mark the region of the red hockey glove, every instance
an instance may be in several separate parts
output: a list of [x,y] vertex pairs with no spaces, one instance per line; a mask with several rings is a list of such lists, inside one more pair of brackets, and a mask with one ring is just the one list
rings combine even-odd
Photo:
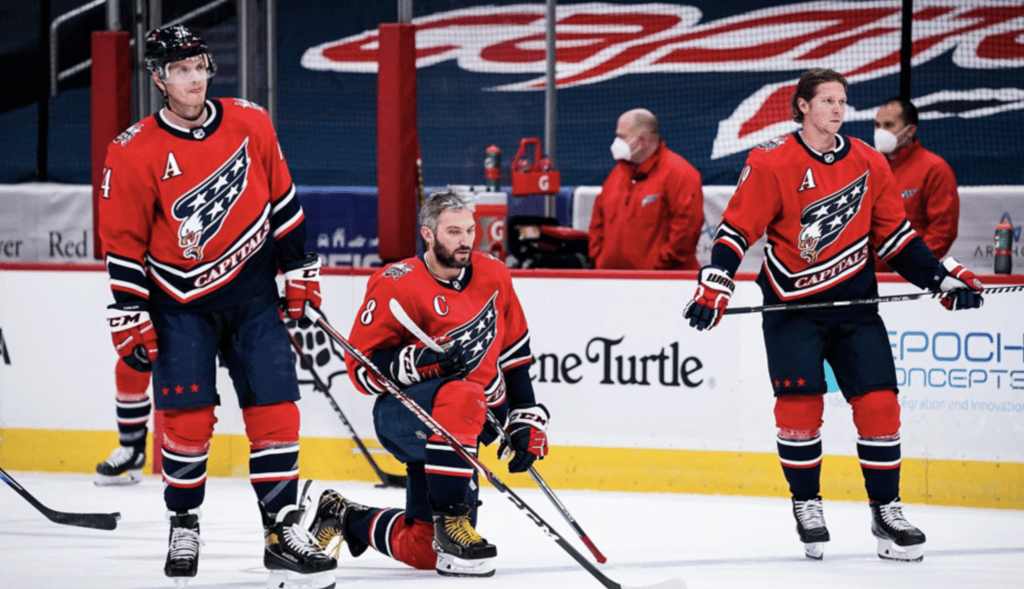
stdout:
[[391,372],[393,377],[405,387],[423,381],[449,376],[459,376],[465,373],[466,366],[461,343],[456,340],[446,338],[437,342],[445,352],[436,352],[426,347],[421,343],[404,347],[400,349],[391,364]]
[[304,312],[304,306],[307,301],[315,308],[319,308],[322,301],[320,290],[320,276],[321,262],[319,256],[314,253],[308,253],[300,266],[284,272],[285,288],[286,312],[289,318],[296,320],[302,319]]
[[983,285],[974,273],[964,267],[953,258],[947,257],[942,263],[935,280],[940,284],[933,291],[945,293],[940,297],[941,304],[948,310],[955,310],[979,308],[983,305]]
[[108,306],[107,320],[110,328],[114,347],[120,357],[133,369],[142,372],[151,372],[153,363],[158,355],[157,336],[150,319],[145,303],[116,303]]
[[546,432],[549,421],[549,413],[543,405],[514,409],[510,413],[506,431],[509,436],[510,444],[502,441],[498,449],[498,458],[505,461],[514,451],[514,456],[509,464],[509,473],[525,472],[530,468],[535,460],[544,458],[548,452],[548,443]]
[[701,268],[698,277],[698,286],[693,299],[687,305],[684,310],[684,318],[689,319],[690,326],[700,330],[710,330],[718,324],[734,291],[735,286],[733,281],[723,269],[709,265]]

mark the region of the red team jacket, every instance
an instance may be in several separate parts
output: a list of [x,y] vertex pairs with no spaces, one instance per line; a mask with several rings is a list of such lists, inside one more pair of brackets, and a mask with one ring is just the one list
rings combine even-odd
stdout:
[[[957,183],[953,170],[941,157],[926,149],[916,140],[899,150],[895,158],[889,161],[890,167],[896,178],[903,200],[908,220],[915,231],[939,259],[947,254],[958,234],[959,211],[960,207]],[[891,271],[888,266],[879,260],[875,268],[881,271]]]
[[[433,338],[447,337],[460,340],[469,372],[464,378],[483,386],[489,407],[499,406],[506,400],[506,387],[503,373],[532,362],[527,323],[513,286],[509,272],[503,263],[483,253],[474,251],[469,266],[454,280],[448,282],[435,279],[421,258],[411,258],[382,267],[368,281],[366,294],[351,331],[350,343],[376,362],[376,351],[392,351],[410,344],[418,344],[419,340],[401,325],[388,308],[391,298],[397,298],[412,320]],[[367,394],[384,394],[386,390],[368,376],[367,371],[350,356],[345,357],[350,377],[358,390]],[[508,391],[514,405],[517,391]]]
[[159,111],[125,130],[108,148],[99,203],[99,228],[112,290],[117,302],[148,300],[150,310],[200,312],[220,309],[262,294],[277,298],[276,276],[278,269],[302,261],[305,236],[304,217],[292,180],[269,117],[263,108],[242,99],[207,100],[211,115],[201,127],[190,131],[169,123]]
[[745,251],[765,232],[768,238],[762,269],[757,279],[767,303],[797,300],[849,300],[877,294],[871,250],[886,261],[907,253],[909,264],[901,264],[906,279],[925,288],[939,264],[918,239],[907,220],[897,186],[884,156],[860,140],[837,135],[838,148],[822,155],[806,147],[796,132],[752,149],[742,171],[737,188],[726,209],[713,246],[712,262],[734,274]]
[[669,150],[663,140],[655,153],[640,165],[620,160],[610,173],[594,203],[589,230],[589,256],[597,269],[699,269],[696,253],[697,242],[704,223],[702,181],[699,172],[682,157]]

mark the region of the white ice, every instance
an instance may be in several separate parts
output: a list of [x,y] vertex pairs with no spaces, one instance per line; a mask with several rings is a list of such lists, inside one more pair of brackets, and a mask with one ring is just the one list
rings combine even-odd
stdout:
[[[832,538],[822,562],[804,559],[787,499],[556,490],[558,497],[609,561],[596,567],[608,578],[624,587],[641,587],[678,577],[692,589],[799,589],[803,588],[984,589],[1024,587],[1024,511],[906,505],[903,512],[928,535],[923,563],[888,562],[877,558],[866,504],[825,500],[825,515]],[[81,512],[120,512],[122,517],[115,531],[102,531],[52,524],[5,484],[0,487],[0,588],[150,589],[175,587],[162,573],[169,527],[164,516],[161,479],[150,476],[137,486],[98,488],[84,475],[13,472],[9,473],[45,505],[55,510]],[[496,576],[486,579],[455,579],[410,569],[371,550],[355,560],[344,549],[336,574],[338,588],[569,589],[603,586],[499,492],[485,484],[479,531],[500,549]],[[201,528],[204,544],[197,577],[188,584],[191,589],[263,588],[267,575],[261,560],[263,537],[253,493],[245,478],[213,478],[208,481]],[[318,481],[361,503],[378,506],[401,506],[403,490],[377,488],[368,483]],[[587,559],[591,554],[539,489],[513,489]]]

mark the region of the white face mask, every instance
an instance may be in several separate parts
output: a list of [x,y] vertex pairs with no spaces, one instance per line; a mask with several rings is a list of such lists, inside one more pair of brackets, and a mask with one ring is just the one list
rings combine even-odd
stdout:
[[880,128],[874,130],[874,145],[877,150],[884,154],[890,154],[896,149],[898,142],[898,137],[890,131]]
[[615,160],[628,160],[632,155],[632,150],[629,144],[623,139],[617,136],[610,147],[612,155]]

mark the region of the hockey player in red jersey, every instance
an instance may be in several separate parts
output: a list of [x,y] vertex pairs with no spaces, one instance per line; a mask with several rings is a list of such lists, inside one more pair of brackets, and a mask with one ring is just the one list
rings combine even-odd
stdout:
[[[982,306],[982,285],[973,273],[948,257],[941,264],[907,222],[898,188],[884,156],[861,141],[838,134],[845,112],[847,81],[833,70],[815,69],[801,75],[791,105],[794,120],[803,128],[752,150],[716,233],[710,263],[699,271],[697,291],[683,313],[696,330],[711,329],[719,322],[735,287],[732,279],[746,250],[766,232],[768,238],[763,265],[757,279],[766,304],[851,300],[878,296],[871,250],[911,283],[942,295],[941,302],[950,311]],[[826,388],[823,361],[829,362],[843,394],[851,406],[859,438],[857,448],[872,515],[872,532],[878,539],[879,557],[902,560],[922,560],[925,535],[904,518],[898,492],[901,459],[896,374],[887,333],[876,304],[763,314],[763,328],[770,377],[774,392],[779,456],[792,496],[797,530],[808,557],[821,560],[829,534],[824,521],[819,481],[822,456],[820,431]]]
[[165,573],[181,586],[197,573],[199,550],[199,517],[205,489],[208,453],[220,397],[215,385],[218,361],[229,370],[250,442],[249,471],[265,530],[264,565],[270,570],[273,587],[288,587],[287,570],[305,575],[303,582],[333,587],[336,562],[316,546],[302,525],[298,500],[299,389],[286,330],[278,309],[277,272],[283,272],[289,316],[299,318],[306,302],[319,306],[319,258],[304,252],[304,215],[270,119],[263,109],[245,100],[207,98],[208,79],[217,69],[204,41],[180,25],[153,30],[145,40],[145,59],[155,85],[165,95],[165,107],[127,129],[109,146],[101,188],[99,228],[114,301],[108,308],[108,321],[117,353],[128,366],[140,372],[151,371],[155,406],[163,414],[162,465],[170,533]]
[[[527,323],[506,267],[502,262],[472,249],[476,227],[472,205],[448,189],[431,194],[419,212],[424,255],[385,266],[371,277],[349,339],[408,396],[425,409],[471,454],[476,454],[479,443],[489,444],[499,434],[486,425],[486,412],[491,410],[512,436],[510,472],[522,472],[547,453],[547,410],[536,402],[528,370],[532,360]],[[370,546],[385,555],[419,569],[436,569],[439,574],[454,576],[493,576],[497,549],[474,529],[478,492],[474,470],[351,357],[346,358],[352,383],[363,393],[377,396],[373,412],[378,439],[408,470],[405,508],[370,508],[350,501],[334,490],[324,491],[311,531],[326,547],[339,534],[354,557]],[[394,298],[414,322],[446,351],[437,354],[408,331],[389,309]]]

